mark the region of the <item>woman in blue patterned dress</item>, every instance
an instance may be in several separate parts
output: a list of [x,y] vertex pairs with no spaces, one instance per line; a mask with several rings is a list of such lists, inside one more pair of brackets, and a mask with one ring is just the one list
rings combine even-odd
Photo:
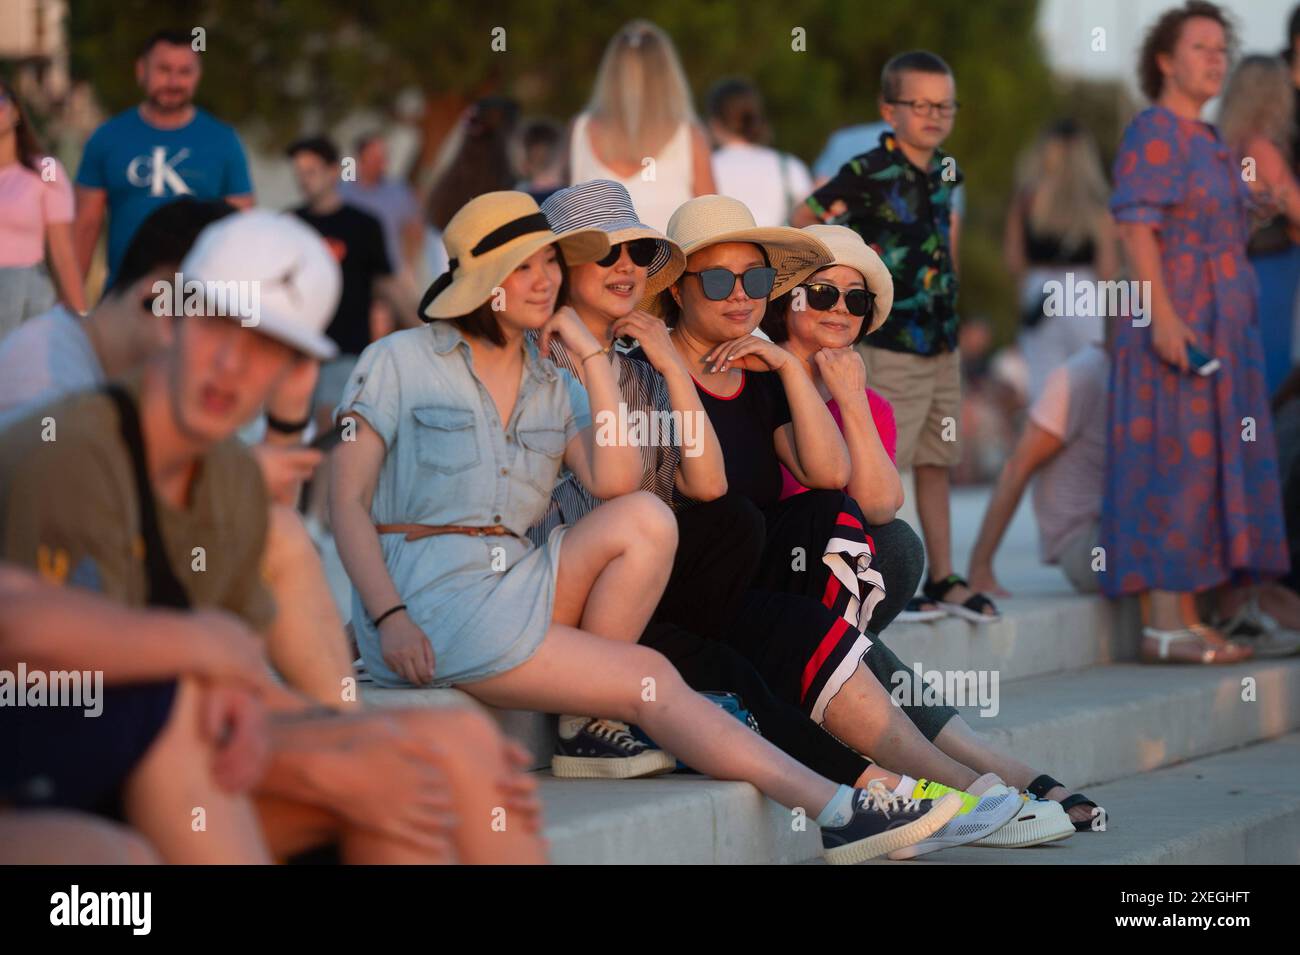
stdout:
[[[1214,127],[1197,118],[1205,103],[1217,95],[1226,75],[1231,34],[1221,10],[1212,4],[1195,0],[1163,15],[1146,37],[1139,66],[1143,89],[1155,104],[1135,117],[1127,129],[1115,164],[1116,189],[1111,204],[1146,309],[1117,319],[1109,414],[1110,441],[1100,534],[1106,565],[1099,578],[1107,595],[1143,594],[1143,660],[1227,663],[1247,658],[1251,653],[1200,622],[1194,594],[1224,584],[1280,575],[1287,567],[1277,466],[1256,311],[1256,281],[1246,257],[1248,192],[1233,158]],[[1199,376],[1188,359],[1191,346],[1220,361],[1218,372]]]

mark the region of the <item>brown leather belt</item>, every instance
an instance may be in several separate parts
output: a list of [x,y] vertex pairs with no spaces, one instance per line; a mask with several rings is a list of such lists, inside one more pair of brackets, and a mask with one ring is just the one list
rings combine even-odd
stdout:
[[404,533],[406,541],[414,541],[428,537],[449,534],[461,534],[473,536],[520,536],[501,525],[492,525],[484,527],[478,527],[459,525],[431,525],[414,523],[396,523],[394,524],[379,524],[375,527],[380,534]]

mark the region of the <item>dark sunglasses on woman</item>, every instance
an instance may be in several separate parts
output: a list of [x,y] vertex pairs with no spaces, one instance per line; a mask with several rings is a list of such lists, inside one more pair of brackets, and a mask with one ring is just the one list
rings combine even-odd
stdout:
[[836,305],[842,294],[848,313],[856,317],[864,317],[870,313],[874,305],[875,294],[865,289],[853,289],[841,291],[837,286],[825,283],[808,283],[798,287],[805,289],[807,304],[817,311],[828,311]]
[[706,298],[712,301],[724,301],[732,294],[736,280],[740,279],[746,295],[752,299],[766,299],[774,288],[776,269],[771,267],[753,267],[740,274],[734,273],[725,268],[717,267],[694,272],[686,271],[683,275],[693,275],[699,278],[702,290]]
[[640,238],[612,245],[607,255],[595,263],[602,267],[610,267],[616,264],[621,258],[622,250],[626,248],[629,256],[634,265],[638,267],[648,267],[653,261],[658,250],[658,241],[650,238]]

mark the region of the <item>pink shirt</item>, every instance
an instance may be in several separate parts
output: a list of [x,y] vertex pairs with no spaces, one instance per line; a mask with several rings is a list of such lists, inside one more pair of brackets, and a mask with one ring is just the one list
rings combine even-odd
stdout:
[[[871,415],[880,437],[883,446],[891,461],[895,461],[897,436],[895,417],[890,402],[868,386],[866,391]],[[783,485],[781,500],[804,492],[808,489],[801,485],[786,468],[782,465]],[[842,416],[836,400],[832,398],[826,403],[838,427],[843,432]]]
[[[48,225],[73,222],[74,202],[71,180],[57,160],[42,158],[36,172],[17,162],[0,167],[0,267],[28,267],[42,262],[45,257],[46,232]],[[44,179],[40,171],[48,167],[50,180]]]

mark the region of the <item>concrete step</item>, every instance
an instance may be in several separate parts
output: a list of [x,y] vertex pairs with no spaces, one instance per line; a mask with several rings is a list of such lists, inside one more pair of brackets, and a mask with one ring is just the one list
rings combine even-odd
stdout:
[[917,861],[938,864],[1229,864],[1300,864],[1300,733],[1132,777],[1093,789],[1088,793],[1110,813],[1105,833],[1080,833],[1062,842],[1020,851],[963,847],[936,853]]
[[1136,659],[1140,632],[1137,601],[1110,602],[1098,596],[1062,593],[1002,598],[997,602],[1003,618],[995,622],[977,625],[952,616],[928,623],[894,623],[881,635],[885,643],[908,665],[923,664],[926,669],[981,670],[998,671],[1001,683]]
[[[962,708],[969,723],[994,744],[1025,762],[1076,787],[1118,779],[1289,733],[1300,727],[1300,659],[1294,659],[1212,667],[1167,665],[1117,664],[1015,682],[1001,688],[998,715],[982,718],[977,710]],[[1254,680],[1254,701],[1243,701],[1247,680]]]
[[[1300,727],[1300,659],[1214,668],[1115,665],[1014,683],[1002,691],[998,716],[985,719],[967,711],[969,722],[999,746],[1038,768],[1088,792],[1125,832],[1140,819],[1144,841],[1120,843],[1137,861],[1144,851],[1156,858],[1163,852],[1210,858],[1232,846],[1244,828],[1268,824],[1263,833],[1287,833],[1300,824],[1300,818],[1266,807],[1227,826],[1200,834],[1184,847],[1159,847],[1146,834],[1179,833],[1182,823],[1210,819],[1189,809],[1185,820],[1168,788],[1149,798],[1142,787],[1152,771],[1188,760],[1202,760],[1265,739],[1283,737]],[[820,844],[814,832],[793,832],[790,811],[762,797],[749,784],[683,776],[619,782],[558,780],[546,773],[541,779],[553,859],[567,863],[788,863],[820,859]],[[1256,680],[1256,702],[1242,702],[1242,680]],[[1297,755],[1298,739],[1290,737],[1274,756]],[[1088,833],[1066,842],[1066,846],[1087,845]]]
[[[1106,832],[1079,833],[1059,843],[1015,851],[963,846],[927,856],[913,864],[1291,864],[1300,863],[1300,733],[1182,764],[1091,789],[1090,795],[1110,813]],[[749,785],[685,776],[625,781],[556,780],[547,773],[541,783],[552,861],[558,864],[756,864],[820,862],[820,841],[815,824],[794,832],[792,813],[762,797]],[[873,864],[905,865],[877,859]]]

